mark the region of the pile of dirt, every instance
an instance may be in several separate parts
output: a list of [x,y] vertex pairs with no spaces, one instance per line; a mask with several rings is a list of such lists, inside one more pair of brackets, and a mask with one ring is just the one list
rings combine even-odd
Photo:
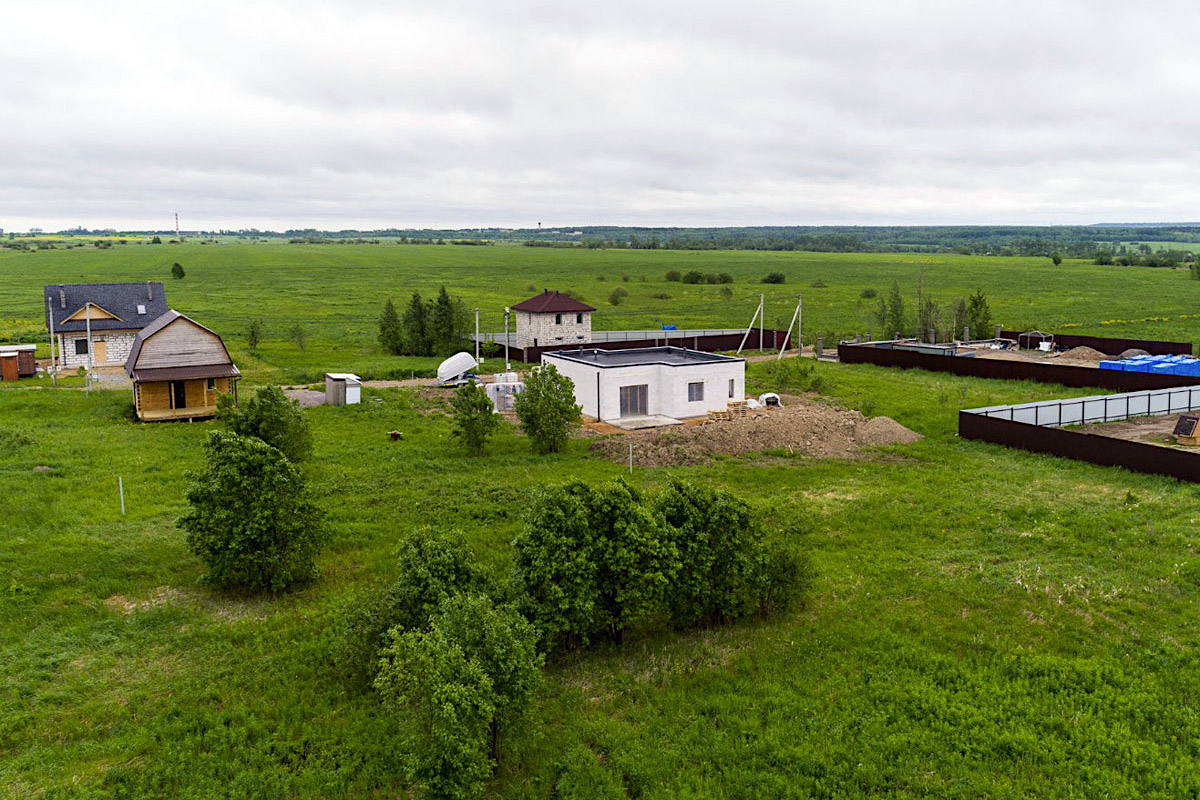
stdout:
[[670,466],[703,464],[716,455],[737,455],[754,452],[777,451],[820,458],[856,458],[864,456],[863,447],[916,442],[923,437],[887,417],[866,418],[859,412],[820,403],[806,402],[798,398],[785,398],[785,407],[752,411],[748,418],[697,425],[689,425],[638,431],[623,435],[601,438],[591,444],[590,450],[619,464],[628,460],[628,448],[632,442],[635,463],[642,466]]
[[1119,354],[1118,358],[1122,360],[1133,358],[1137,356],[1143,356],[1150,355],[1147,351],[1137,348],[1130,348]]
[[1110,356],[1092,348],[1085,346],[1081,346],[1065,351],[1058,356],[1059,360],[1092,363],[1097,363],[1102,360],[1108,360]]

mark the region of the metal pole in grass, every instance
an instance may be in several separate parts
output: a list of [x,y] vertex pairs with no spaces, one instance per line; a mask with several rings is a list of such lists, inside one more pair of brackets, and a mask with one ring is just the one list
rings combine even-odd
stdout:
[[122,516],[125,516],[126,512],[125,507],[125,503],[123,489],[123,477],[119,476],[118,480],[119,482],[119,493],[120,497],[121,509]]
[[629,444],[629,473],[632,477],[633,471],[633,446],[631,441]]

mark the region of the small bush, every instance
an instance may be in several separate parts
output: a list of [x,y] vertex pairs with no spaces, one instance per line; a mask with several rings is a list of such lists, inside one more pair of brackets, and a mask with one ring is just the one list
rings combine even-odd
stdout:
[[215,430],[205,447],[207,462],[204,470],[191,475],[193,482],[186,494],[191,508],[176,524],[187,532],[186,544],[209,568],[204,580],[220,587],[255,592],[281,590],[316,576],[315,557],[328,540],[323,515],[309,499],[303,476],[281,451],[259,439]]
[[628,296],[628,291],[623,287],[618,286],[612,290],[609,296],[609,303],[614,306],[620,305],[624,298]]
[[734,282],[733,276],[728,273],[721,273],[716,277],[718,278],[717,282],[721,284],[730,284]]
[[266,386],[257,390],[254,396],[240,406],[233,405],[231,394],[221,395],[218,407],[218,416],[223,419],[231,431],[241,436],[255,437],[277,448],[292,461],[301,461],[311,453],[312,438],[307,421],[296,400],[287,397],[278,386]]
[[860,298],[865,299],[872,299],[877,297],[878,293],[876,289],[872,288],[864,288],[860,293]]
[[813,288],[826,288],[827,284],[822,280],[818,279],[809,285]]
[[705,278],[704,274],[697,270],[692,270],[684,274],[682,278],[682,282],[688,284],[700,284],[704,282]]
[[724,286],[720,289],[719,293],[722,298],[729,298],[733,296],[733,291],[729,286]]
[[762,279],[762,283],[769,284],[782,284],[786,282],[786,277],[783,273],[777,272],[771,272]]
[[681,282],[681,273],[676,270],[666,272],[665,279],[668,282]]
[[665,292],[657,292],[649,295],[652,299],[667,300],[671,299],[671,295]]
[[457,388],[451,401],[452,418],[452,435],[461,441],[470,453],[480,456],[484,453],[487,441],[500,426],[500,417],[496,414],[492,403],[483,386],[471,382],[462,385]]

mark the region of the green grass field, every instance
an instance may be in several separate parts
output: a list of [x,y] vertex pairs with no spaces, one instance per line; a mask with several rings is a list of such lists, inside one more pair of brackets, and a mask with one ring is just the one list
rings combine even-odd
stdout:
[[[897,280],[912,311],[920,280],[926,293],[946,304],[979,288],[986,292],[996,320],[1008,327],[1124,337],[1200,341],[1200,284],[1185,270],[1109,267],[1070,261],[1055,269],[1047,259],[943,255],[583,250],[495,246],[185,244],[28,252],[0,251],[0,340],[45,341],[41,288],[45,283],[164,280],[171,306],[222,333],[250,380],[308,381],[338,369],[378,377],[437,366],[432,360],[402,361],[380,354],[376,341],[378,316],[387,297],[402,305],[414,290],[428,297],[444,285],[471,308],[480,307],[482,330],[503,330],[502,309],[548,287],[573,292],[598,308],[593,325],[598,329],[649,329],[665,323],[686,327],[739,327],[749,323],[760,293],[766,294],[766,325],[786,328],[798,293],[803,293],[805,339],[880,331],[873,315],[876,301],[860,296],[869,287],[884,295]],[[721,286],[667,283],[666,272],[694,270],[734,275],[731,298],[722,297]],[[268,335],[255,358],[244,348],[247,325],[255,318],[263,319]],[[302,324],[309,340],[303,352],[285,335],[293,324]],[[618,285],[630,292],[619,307],[608,304],[609,293]],[[767,273],[784,272],[788,283],[770,286],[758,282]],[[178,260],[188,273],[182,281],[170,280],[170,265]]]
[[[644,629],[625,643],[553,659],[525,730],[509,750],[488,793],[497,798],[995,797],[1186,797],[1200,794],[1200,556],[1197,551],[1200,494],[1190,485],[956,439],[957,409],[1062,396],[1070,389],[819,363],[824,399],[894,418],[927,436],[921,443],[882,449],[861,461],[830,461],[766,454],[686,468],[635,469],[634,484],[659,488],[676,475],[746,496],[776,536],[791,535],[812,555],[818,581],[805,607],[786,616],[687,633]],[[362,406],[310,409],[316,452],[304,469],[336,532],[315,584],[275,599],[223,596],[197,584],[201,570],[174,524],[212,422],[145,425],[132,421],[128,393],[0,387],[0,797],[348,798],[404,796],[395,725],[370,697],[347,688],[334,666],[330,632],[336,609],[359,589],[388,578],[394,543],[413,526],[432,522],[461,528],[490,570],[505,575],[529,489],[575,477],[597,482],[624,474],[624,467],[590,457],[582,440],[557,457],[535,457],[522,437],[506,428],[483,460],[455,448],[446,419],[411,390],[368,390]],[[735,325],[765,289],[782,311],[787,296],[803,290],[813,326],[850,332],[861,322],[860,289],[916,284],[918,268],[937,297],[984,288],[1001,322],[1192,340],[1190,314],[1200,286],[1181,272],[959,257],[729,253],[585,252],[509,248],[190,246],[0,254],[0,325],[8,336],[38,333],[41,283],[166,278],[172,305],[225,333],[253,382],[391,362],[373,351],[373,320],[384,297],[446,285],[474,304],[496,307],[525,297],[527,284],[578,290],[596,304],[628,273],[630,298],[607,327],[633,327],[667,309],[680,325]],[[259,314],[277,331],[298,318],[322,330],[303,354],[279,337],[249,362],[241,339],[245,321]],[[718,303],[715,288],[663,283],[662,272],[693,267],[735,274],[735,303]],[[779,388],[771,364],[754,364],[748,375],[755,389]],[[789,276],[781,288],[746,282],[775,269]],[[1101,327],[1119,315],[1172,319]],[[175,259],[188,269],[183,282],[166,277]],[[124,480],[128,514],[121,516],[117,480]]]

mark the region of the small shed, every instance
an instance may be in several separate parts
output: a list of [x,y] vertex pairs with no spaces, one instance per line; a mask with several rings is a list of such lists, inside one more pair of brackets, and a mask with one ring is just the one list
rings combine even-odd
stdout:
[[20,378],[36,375],[36,345],[30,344],[21,344],[19,345],[0,345],[0,380],[9,381],[14,381]]
[[340,406],[344,405],[357,404],[361,403],[361,388],[362,382],[360,377],[351,373],[325,373],[325,403],[329,405]]

